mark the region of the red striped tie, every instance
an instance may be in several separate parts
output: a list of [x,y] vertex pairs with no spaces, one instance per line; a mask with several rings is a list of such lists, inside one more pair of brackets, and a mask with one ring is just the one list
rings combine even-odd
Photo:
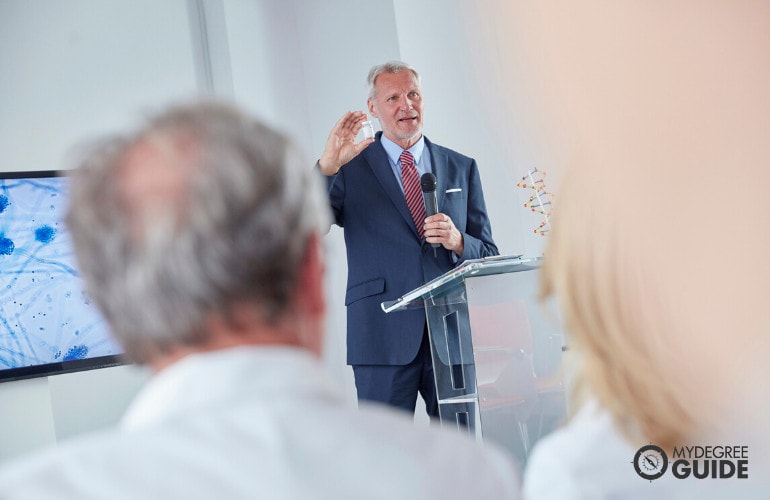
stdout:
[[400,156],[402,181],[406,200],[408,207],[416,226],[419,237],[422,240],[424,236],[424,220],[426,216],[425,208],[421,190],[419,177],[414,162],[414,157],[410,152],[405,150]]

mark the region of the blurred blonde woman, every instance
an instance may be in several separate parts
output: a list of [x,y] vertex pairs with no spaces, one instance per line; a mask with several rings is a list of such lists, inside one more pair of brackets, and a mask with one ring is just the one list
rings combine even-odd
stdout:
[[[768,463],[769,362],[770,226],[766,223],[770,210],[770,56],[770,5],[766,2],[616,2],[595,0],[586,2],[548,1],[536,4],[516,2],[496,13],[510,21],[515,50],[534,57],[512,57],[518,74],[531,79],[533,107],[539,103],[551,156],[562,158],[566,169],[556,187],[553,227],[545,252],[541,294],[555,298],[565,321],[572,372],[573,417],[565,427],[538,442],[526,466],[524,494],[530,498],[767,498],[770,491],[762,477]],[[748,479],[694,478],[674,476],[674,450],[685,446],[746,447]],[[669,458],[668,470],[652,479],[655,457],[637,454],[642,447],[651,445]],[[680,476],[687,472],[681,463],[675,467]]]

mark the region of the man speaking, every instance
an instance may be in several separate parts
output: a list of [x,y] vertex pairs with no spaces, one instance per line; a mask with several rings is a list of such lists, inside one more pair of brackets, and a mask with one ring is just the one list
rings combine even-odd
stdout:
[[[362,111],[346,112],[331,131],[317,168],[327,177],[328,192],[335,223],[343,228],[348,262],[348,277],[345,301],[347,308],[347,362],[352,366],[359,400],[379,401],[414,413],[417,395],[422,394],[429,416],[439,416],[424,310],[419,309],[385,315],[380,306],[383,301],[395,299],[449,270],[465,260],[497,255],[498,250],[493,240],[477,165],[473,159],[429,141],[422,133],[424,104],[419,74],[406,63],[394,61],[372,67],[367,80],[369,91],[367,103],[369,114],[378,119],[382,131],[356,144],[355,138],[368,116]],[[435,175],[438,213],[427,217],[419,179],[426,172]]]

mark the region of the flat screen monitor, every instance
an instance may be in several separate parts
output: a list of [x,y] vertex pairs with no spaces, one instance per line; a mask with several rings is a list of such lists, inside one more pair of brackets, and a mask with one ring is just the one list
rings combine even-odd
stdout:
[[119,345],[110,336],[108,326],[86,294],[74,257],[70,235],[64,223],[68,194],[68,180],[65,171],[34,171],[30,172],[0,172],[0,382],[52,375],[118,365],[123,362]]

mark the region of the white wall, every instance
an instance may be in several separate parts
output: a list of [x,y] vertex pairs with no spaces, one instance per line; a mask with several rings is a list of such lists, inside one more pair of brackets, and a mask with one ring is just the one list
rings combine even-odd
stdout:
[[[389,2],[359,2],[352,0],[332,0],[321,2],[291,0],[280,2],[266,1],[256,3],[229,0],[224,3],[236,100],[285,130],[305,148],[310,166],[320,155],[331,127],[347,109],[365,109],[366,92],[365,79],[370,67],[377,62],[400,58],[393,9]],[[355,399],[352,371],[346,364],[345,343],[346,320],[344,303],[347,269],[342,231],[335,226],[324,240],[327,257],[327,297],[329,309],[327,324],[326,360],[330,372],[346,387],[348,398]]]
[[[536,154],[528,142],[535,126],[528,115],[523,115],[510,106],[512,96],[527,101],[526,90],[517,78],[501,79],[515,63],[511,58],[507,39],[496,35],[506,30],[495,16],[496,6],[503,6],[511,0],[394,0],[401,57],[415,66],[422,74],[426,108],[425,133],[435,142],[449,146],[477,159],[496,242],[502,254],[522,254],[533,256],[542,254],[544,238],[532,232],[543,219],[522,206],[532,193],[515,185],[534,166],[553,175],[560,166]],[[548,179],[549,189],[555,182],[555,175]]]
[[[61,168],[66,149],[76,141],[126,125],[137,117],[137,112],[199,93],[211,93],[230,98],[289,133],[305,148],[310,166],[321,151],[330,128],[346,109],[365,109],[365,76],[372,65],[392,59],[402,59],[414,65],[422,74],[427,107],[425,133],[433,140],[478,159],[495,237],[503,253],[541,254],[543,239],[531,232],[541,220],[521,206],[529,195],[514,184],[531,166],[558,173],[558,165],[540,164],[528,144],[527,115],[511,116],[510,94],[525,102],[524,89],[515,81],[503,81],[500,76],[507,66],[504,28],[495,24],[494,5],[507,0],[218,0],[103,2],[99,0],[7,0],[0,3],[0,147],[0,169],[13,170]],[[13,435],[14,447],[5,456],[114,421],[145,375],[124,367],[68,376],[0,385],[0,460]],[[340,230],[333,229],[326,239],[329,312],[326,363],[353,399],[352,371],[345,364],[345,252]],[[84,383],[94,391],[76,404],[89,410],[75,419],[48,410]],[[200,7],[204,13],[206,40],[194,38],[201,32],[199,23],[190,22],[189,12]],[[210,83],[206,82],[199,63],[204,48],[211,58]],[[109,372],[114,378],[110,388],[91,382]],[[35,426],[23,415],[47,415]],[[97,412],[94,403],[110,407]]]
[[55,443],[78,434],[116,423],[127,407],[130,401],[147,378],[147,373],[139,367],[128,365],[98,370],[73,373],[43,378],[36,378],[0,384],[0,462],[32,450]]
[[[111,2],[88,0],[12,0],[0,2],[0,167],[3,171],[60,169],[68,167],[65,157],[74,144],[99,134],[122,128],[134,121],[142,111],[199,93],[186,0]],[[119,367],[95,371],[0,384],[0,461],[81,432],[114,423],[145,378],[145,373],[133,367]]]
[[35,170],[63,168],[64,153],[77,141],[121,127],[136,117],[137,111],[198,92],[185,1],[171,0],[160,3],[150,0],[126,2],[102,2],[90,0],[69,0],[65,2],[50,0],[13,0],[0,2],[0,141],[0,170]]

